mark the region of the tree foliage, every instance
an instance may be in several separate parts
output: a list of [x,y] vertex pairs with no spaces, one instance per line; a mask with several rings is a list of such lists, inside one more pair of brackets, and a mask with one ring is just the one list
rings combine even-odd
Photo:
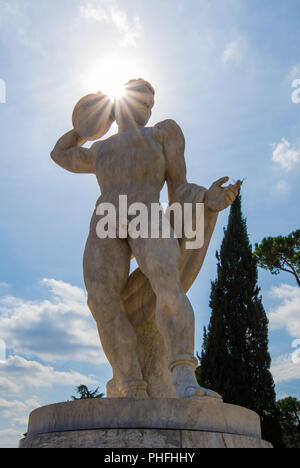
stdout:
[[282,271],[292,274],[295,278],[298,285],[300,288],[300,230],[298,230],[285,237],[283,236],[264,238],[261,244],[256,244],[254,255],[260,267],[269,270],[272,274],[277,275]]
[[99,387],[94,391],[89,391],[89,390],[85,385],[81,385],[77,387],[77,393],[79,396],[79,398],[72,396],[72,400],[78,401],[79,400],[90,399],[99,398],[103,398],[104,394],[102,393],[98,393],[99,389]]
[[295,398],[289,397],[276,402],[277,407],[279,411],[281,428],[282,428],[283,437],[283,441],[286,448],[300,448],[300,401]]

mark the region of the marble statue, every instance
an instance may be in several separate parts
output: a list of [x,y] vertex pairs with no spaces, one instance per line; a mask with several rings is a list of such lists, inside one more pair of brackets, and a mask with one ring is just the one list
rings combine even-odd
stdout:
[[[219,212],[232,204],[238,193],[240,182],[224,187],[229,177],[221,178],[208,189],[187,182],[185,158],[185,139],[180,127],[172,120],[166,120],[151,127],[146,127],[151,115],[155,94],[151,85],[143,79],[131,80],[125,87],[125,94],[114,103],[101,93],[86,96],[75,107],[73,115],[73,129],[58,141],[51,154],[52,159],[62,168],[75,173],[91,173],[96,175],[102,193],[95,207],[102,203],[111,203],[117,206],[119,195],[127,195],[129,204],[138,202],[150,207],[154,203],[159,203],[161,191],[166,181],[169,195],[169,203],[204,203],[204,244],[199,250],[186,249],[187,238],[177,239],[175,235],[168,238],[132,238],[129,231],[126,238],[111,237],[99,238],[96,231],[98,219],[97,210],[93,214],[83,262],[85,284],[88,294],[88,305],[97,325],[102,346],[113,371],[113,378],[107,385],[107,397],[144,399],[153,398],[184,398],[199,399],[206,397],[221,400],[221,396],[212,391],[199,387],[195,377],[197,362],[194,353],[194,312],[186,294],[200,271],[213,233]],[[118,133],[104,140],[99,140],[110,128],[115,120],[118,127]],[[130,275],[130,262],[134,257],[139,268]],[[89,140],[98,140],[89,148],[82,146]]]

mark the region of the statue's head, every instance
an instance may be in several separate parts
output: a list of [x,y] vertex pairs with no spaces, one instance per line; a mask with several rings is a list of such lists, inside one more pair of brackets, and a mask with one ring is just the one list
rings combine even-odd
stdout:
[[132,124],[140,126],[145,126],[151,117],[154,100],[155,92],[151,84],[140,78],[138,79],[130,80],[125,86],[125,92],[123,96],[116,101],[115,114],[116,121],[119,126],[124,121],[130,121]]

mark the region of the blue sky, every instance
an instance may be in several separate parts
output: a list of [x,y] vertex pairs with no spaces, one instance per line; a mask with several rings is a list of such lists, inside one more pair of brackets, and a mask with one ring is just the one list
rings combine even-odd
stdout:
[[[71,128],[71,115],[74,104],[87,92],[98,91],[113,71],[127,79],[140,75],[151,82],[156,90],[156,104],[150,124],[171,117],[182,126],[187,142],[186,153],[189,181],[206,187],[222,176],[246,179],[243,188],[243,209],[248,222],[249,235],[253,244],[268,235],[288,234],[299,227],[300,121],[300,104],[292,102],[292,83],[300,77],[300,43],[299,28],[300,6],[298,0],[125,0],[0,0],[0,64],[1,192],[0,217],[1,221],[0,318],[0,446],[16,446],[26,427],[28,413],[37,406],[69,399],[77,385],[84,383],[104,391],[111,372],[98,342],[95,325],[87,309],[82,276],[82,256],[90,218],[99,190],[94,176],[69,174],[55,165],[48,156],[57,139]],[[292,361],[293,344],[300,336],[300,291],[290,275],[273,276],[260,269],[259,278],[264,304],[270,319],[270,349],[278,398],[288,395],[300,398],[300,365]],[[189,294],[196,313],[196,349],[201,350],[203,326],[209,322],[210,281],[216,277],[215,251],[219,249],[229,211],[221,213],[204,267]],[[2,103],[4,82],[6,86],[6,103]]]

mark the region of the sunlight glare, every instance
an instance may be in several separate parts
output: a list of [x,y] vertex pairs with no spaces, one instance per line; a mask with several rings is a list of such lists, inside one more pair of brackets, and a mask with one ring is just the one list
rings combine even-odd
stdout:
[[92,66],[87,78],[87,85],[89,92],[95,93],[100,91],[108,96],[112,101],[121,97],[125,91],[124,86],[130,79],[139,78],[142,72],[134,62],[122,59],[116,59],[107,58],[99,61]]

